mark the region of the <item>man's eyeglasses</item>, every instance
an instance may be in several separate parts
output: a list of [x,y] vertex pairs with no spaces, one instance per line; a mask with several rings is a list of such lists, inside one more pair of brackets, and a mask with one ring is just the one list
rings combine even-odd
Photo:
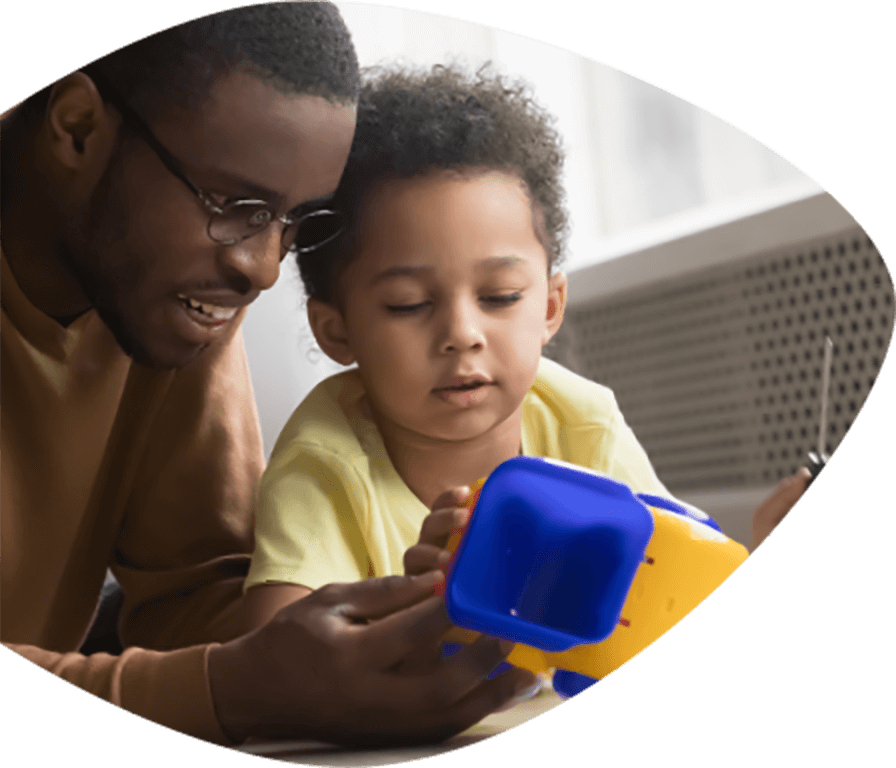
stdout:
[[226,245],[232,245],[259,234],[276,220],[283,225],[281,240],[281,259],[288,253],[309,253],[333,241],[345,231],[344,217],[340,212],[326,209],[314,209],[299,215],[278,216],[267,201],[252,199],[239,199],[220,205],[214,202],[209,195],[198,187],[185,175],[181,163],[162,145],[139,115],[132,109],[103,75],[89,67],[84,72],[92,79],[103,99],[115,106],[123,118],[155,153],[168,170],[185,184],[210,212],[206,231],[213,241]]

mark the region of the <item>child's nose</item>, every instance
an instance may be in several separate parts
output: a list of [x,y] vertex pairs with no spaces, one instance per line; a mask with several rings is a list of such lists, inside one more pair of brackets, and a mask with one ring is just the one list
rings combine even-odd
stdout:
[[459,352],[484,348],[485,338],[475,309],[464,305],[458,305],[450,308],[447,319],[445,335],[441,345],[442,352],[446,353]]

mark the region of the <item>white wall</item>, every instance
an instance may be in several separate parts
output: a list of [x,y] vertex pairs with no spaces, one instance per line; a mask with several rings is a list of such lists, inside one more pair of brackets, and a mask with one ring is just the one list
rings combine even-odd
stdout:
[[295,262],[288,259],[282,265],[280,278],[272,289],[263,293],[250,307],[242,326],[259,415],[266,454],[268,458],[279,432],[295,408],[317,383],[333,373],[343,369],[324,355],[316,345],[306,319],[304,296]]

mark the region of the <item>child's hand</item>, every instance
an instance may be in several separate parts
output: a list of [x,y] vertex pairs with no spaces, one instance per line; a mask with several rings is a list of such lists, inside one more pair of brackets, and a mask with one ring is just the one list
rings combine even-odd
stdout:
[[445,547],[452,533],[463,528],[469,520],[470,510],[459,505],[470,495],[470,487],[463,486],[451,489],[438,497],[433,505],[433,511],[424,519],[418,543],[408,549],[404,556],[405,574],[409,576],[418,575],[434,570],[443,570],[451,559],[451,554]]
[[794,474],[782,480],[771,495],[756,509],[753,519],[753,537],[751,551],[755,549],[782,520],[805,491],[811,478],[808,468],[802,467]]

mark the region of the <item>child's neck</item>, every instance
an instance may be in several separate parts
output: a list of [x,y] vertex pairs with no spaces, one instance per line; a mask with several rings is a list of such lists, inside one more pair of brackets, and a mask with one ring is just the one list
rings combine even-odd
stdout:
[[521,407],[510,417],[481,436],[465,441],[451,441],[437,440],[394,427],[380,428],[386,449],[398,474],[415,495],[429,508],[442,493],[456,486],[471,485],[476,481],[487,476],[501,463],[520,454],[521,448]]

